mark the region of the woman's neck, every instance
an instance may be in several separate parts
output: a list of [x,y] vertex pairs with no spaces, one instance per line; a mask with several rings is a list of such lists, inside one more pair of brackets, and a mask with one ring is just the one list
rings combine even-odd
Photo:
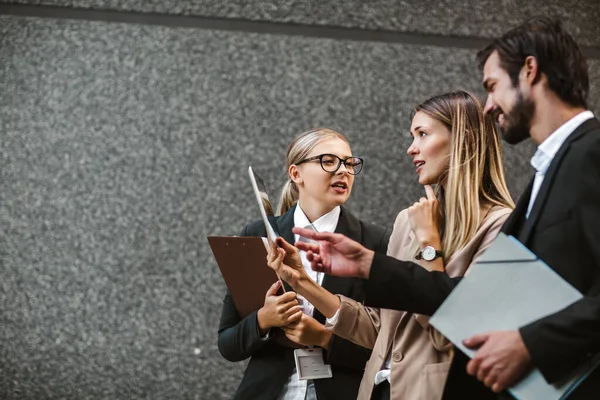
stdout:
[[306,199],[299,199],[298,203],[308,220],[312,223],[324,215],[332,211],[334,207],[322,205],[317,202]]

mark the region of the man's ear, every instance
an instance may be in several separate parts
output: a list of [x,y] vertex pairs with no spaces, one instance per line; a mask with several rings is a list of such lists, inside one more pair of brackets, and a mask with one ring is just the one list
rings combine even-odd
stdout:
[[288,169],[288,174],[291,180],[298,185],[302,183],[303,181],[302,176],[299,169],[297,165],[292,164]]
[[537,59],[533,56],[528,56],[525,60],[524,64],[521,71],[520,78],[527,82],[530,85],[534,85],[540,80],[541,76],[539,69],[539,65]]

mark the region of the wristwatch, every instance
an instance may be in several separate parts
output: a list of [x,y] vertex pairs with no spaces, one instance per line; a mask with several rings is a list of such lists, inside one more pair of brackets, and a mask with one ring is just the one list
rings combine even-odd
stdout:
[[442,251],[434,249],[432,246],[426,246],[420,251],[419,251],[415,257],[418,261],[422,259],[426,261],[431,261],[438,257],[443,257],[443,255]]

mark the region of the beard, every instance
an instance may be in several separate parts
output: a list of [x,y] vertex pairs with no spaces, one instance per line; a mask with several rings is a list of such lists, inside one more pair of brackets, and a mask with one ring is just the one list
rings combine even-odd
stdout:
[[[521,142],[530,137],[531,120],[532,120],[535,108],[533,101],[524,98],[520,90],[519,89],[516,102],[508,113],[504,113],[504,121],[503,125],[496,123],[497,127],[505,141],[509,144],[513,145]],[[499,112],[503,112],[502,110],[498,110]]]

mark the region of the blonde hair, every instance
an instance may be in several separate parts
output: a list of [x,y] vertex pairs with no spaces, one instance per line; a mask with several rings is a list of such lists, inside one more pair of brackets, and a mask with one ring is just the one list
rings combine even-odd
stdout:
[[443,221],[440,231],[442,242],[442,250],[446,259],[465,246],[475,234],[483,217],[481,213],[482,205],[497,206],[514,208],[514,204],[506,185],[502,159],[502,149],[498,133],[491,118],[484,116],[482,105],[475,95],[465,91],[456,91],[432,97],[416,107],[414,113],[419,111],[440,122],[450,130],[452,141],[449,167],[436,186],[436,195],[440,203],[443,215]]
[[289,167],[306,158],[313,148],[325,139],[338,138],[349,144],[345,136],[340,133],[328,128],[315,128],[297,135],[287,148],[286,157],[286,169],[285,171],[286,181],[282,189],[278,209],[278,215],[284,215],[289,209],[295,205],[299,197],[299,192],[297,186],[291,179],[288,174]]

